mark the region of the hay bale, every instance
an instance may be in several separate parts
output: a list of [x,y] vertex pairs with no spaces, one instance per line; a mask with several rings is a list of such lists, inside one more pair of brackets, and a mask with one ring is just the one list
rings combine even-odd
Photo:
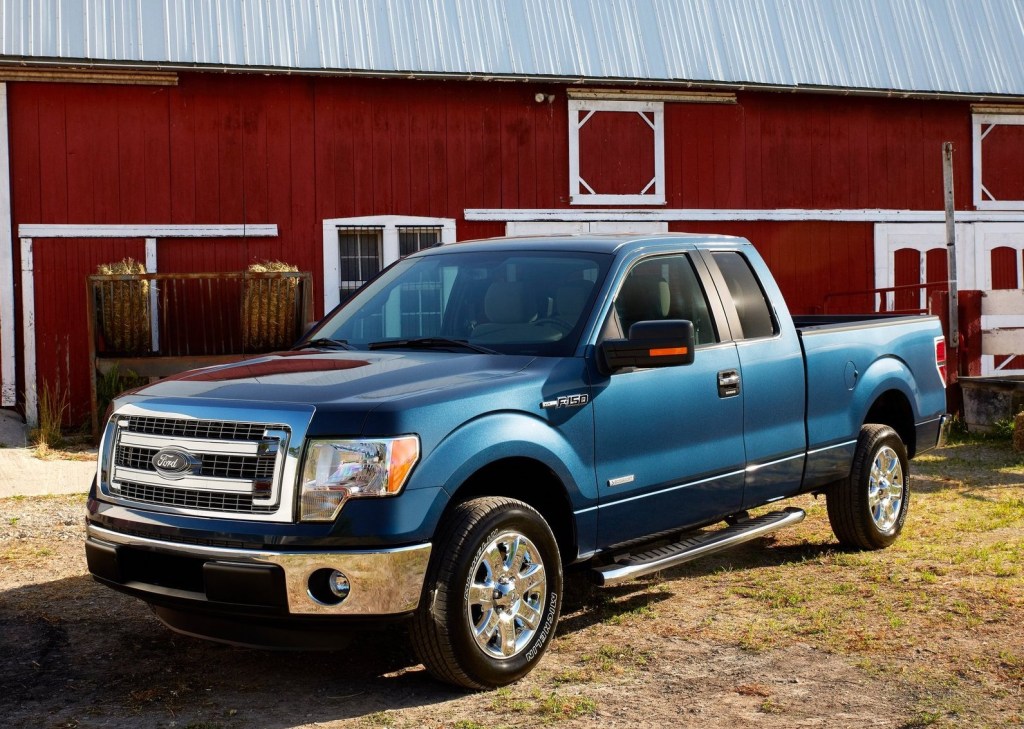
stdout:
[[[300,334],[296,329],[296,312],[299,278],[295,277],[283,278],[247,278],[243,299],[243,347],[245,351],[276,350],[290,347]],[[299,272],[296,266],[279,261],[266,261],[252,264],[247,269],[251,273]]]
[[1024,453],[1024,410],[1016,415],[1014,419],[1013,440],[1013,446],[1015,451],[1019,453]]
[[[146,280],[111,280],[100,282],[97,294],[99,299],[101,316],[101,328],[108,350],[123,353],[142,353],[151,351],[150,282]],[[133,275],[146,273],[145,265],[129,257],[118,262],[97,265],[97,273],[105,275]]]

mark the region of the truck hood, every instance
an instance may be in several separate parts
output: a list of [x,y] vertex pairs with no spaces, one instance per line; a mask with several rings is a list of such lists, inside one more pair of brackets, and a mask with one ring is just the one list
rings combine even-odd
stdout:
[[170,377],[135,391],[136,396],[162,398],[194,397],[221,400],[239,400],[253,402],[310,404],[319,407],[344,406],[368,409],[382,402],[460,388],[514,375],[526,368],[534,358],[529,356],[435,352],[314,352],[307,351],[277,354],[237,363],[194,370]]

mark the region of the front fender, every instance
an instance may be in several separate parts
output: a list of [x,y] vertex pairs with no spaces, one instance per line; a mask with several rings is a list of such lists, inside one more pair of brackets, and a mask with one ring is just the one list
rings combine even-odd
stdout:
[[[426,488],[439,486],[452,493],[473,474],[485,466],[505,458],[529,458],[549,467],[564,486],[574,511],[596,504],[597,492],[593,466],[593,437],[567,438],[565,434],[540,417],[513,411],[486,414],[464,424],[447,435],[432,452],[426,455],[410,481],[409,488]],[[584,412],[577,412],[575,419],[584,419]]]

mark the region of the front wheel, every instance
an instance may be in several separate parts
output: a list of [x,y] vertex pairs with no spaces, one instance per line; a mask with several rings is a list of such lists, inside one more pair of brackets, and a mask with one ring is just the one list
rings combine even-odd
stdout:
[[442,680],[465,688],[478,689],[502,686],[518,680],[532,669],[552,639],[558,619],[562,594],[561,558],[551,529],[537,511],[521,501],[488,496],[457,505],[441,525],[420,606],[412,621],[411,634],[418,656],[430,673]]
[[850,474],[846,480],[834,484],[827,493],[827,511],[834,534],[844,546],[866,549],[881,549],[893,543],[903,528],[909,504],[909,466],[906,447],[895,430],[888,426],[868,423],[861,428]]

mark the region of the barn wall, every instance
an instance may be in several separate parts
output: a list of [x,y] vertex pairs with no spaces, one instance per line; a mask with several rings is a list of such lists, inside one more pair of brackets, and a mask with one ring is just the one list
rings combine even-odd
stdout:
[[[281,258],[313,272],[316,307],[322,303],[322,219],[389,214],[456,218],[459,239],[502,235],[503,223],[465,221],[466,208],[569,208],[566,87],[541,84],[386,80],[182,73],[177,87],[9,83],[13,223],[274,223],[279,238],[160,242],[158,266],[163,271],[237,271],[256,259]],[[961,153],[970,150],[970,109],[967,103],[740,92],[737,105],[665,104],[666,200],[669,208],[942,208],[940,143],[952,140]],[[828,291],[872,287],[871,224],[803,223],[673,224],[671,229],[745,234],[762,249],[796,311],[815,311]],[[37,241],[37,320],[40,383],[87,371],[83,279],[100,263],[141,249],[141,242]],[[956,194],[962,208],[970,198],[970,159],[963,153],[957,159]],[[86,375],[69,376],[75,415],[83,414],[88,392]],[[555,95],[554,103],[535,101],[537,92]],[[615,190],[614,179],[596,183]]]

